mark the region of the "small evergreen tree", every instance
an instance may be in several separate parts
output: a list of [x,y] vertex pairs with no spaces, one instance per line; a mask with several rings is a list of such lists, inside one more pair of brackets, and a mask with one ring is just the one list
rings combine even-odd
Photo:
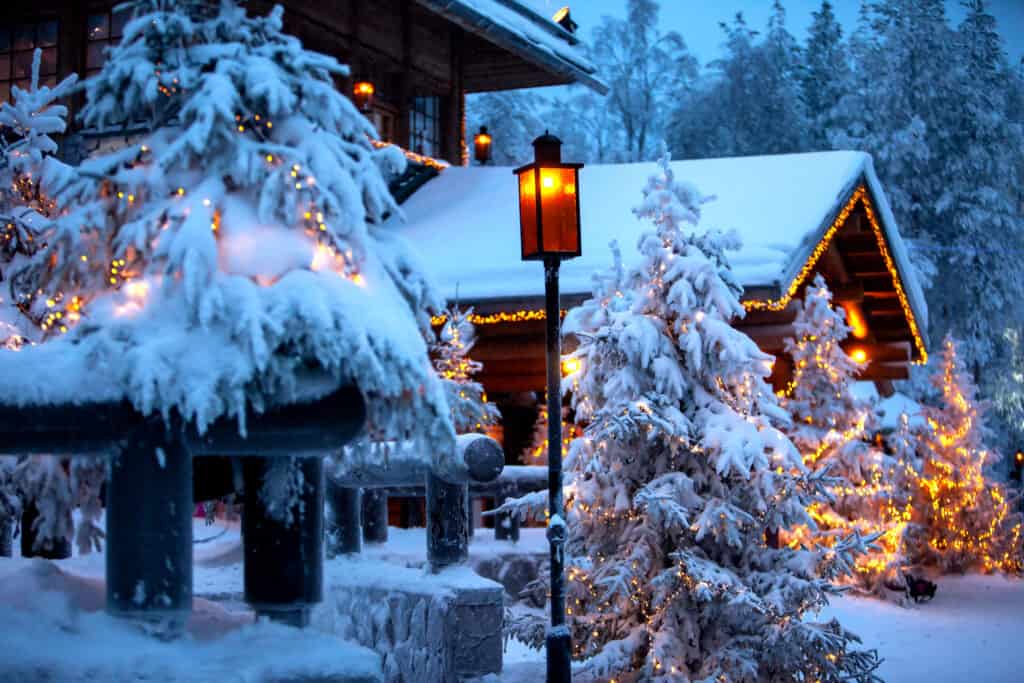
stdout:
[[803,510],[811,487],[794,446],[773,424],[786,418],[765,381],[770,359],[729,322],[743,313],[739,286],[729,268],[725,251],[736,246],[735,237],[694,231],[704,200],[693,186],[677,181],[666,158],[647,186],[637,215],[654,225],[639,241],[641,265],[625,274],[616,251],[616,267],[597,279],[593,297],[569,314],[565,328],[581,340],[575,356],[583,365],[572,401],[586,431],[572,445],[565,465],[573,477],[569,488],[568,603],[580,673],[585,681],[630,672],[644,680],[686,681],[871,680],[877,657],[854,649],[855,638],[834,621],[823,625],[805,617],[824,604],[832,588],[828,578],[848,566],[855,539],[828,552],[767,548],[766,531],[809,520]]
[[876,428],[872,405],[854,396],[852,384],[863,366],[848,355],[842,345],[850,333],[843,310],[832,307],[832,296],[821,275],[816,275],[798,306],[794,328],[797,336],[786,340],[785,349],[794,361],[794,375],[781,403],[792,416],[791,438],[801,453],[805,467],[832,480],[828,488],[829,500],[813,502],[807,511],[816,524],[795,529],[784,539],[793,545],[808,544],[830,547],[853,532],[873,540],[871,550],[856,559],[856,580],[865,589],[878,591],[902,563],[903,514],[893,517],[894,511],[903,509],[905,495],[894,486],[898,462],[868,442]]
[[[524,465],[546,465],[548,461],[548,414],[546,404],[539,404],[531,442],[525,451],[522,458]],[[569,406],[563,406],[561,413],[563,441],[563,447],[566,451],[573,440],[581,435],[582,431],[579,425],[569,421],[570,411]]]
[[15,85],[12,89],[12,102],[0,102],[0,348],[17,349],[27,340],[36,339],[34,320],[25,317],[26,305],[31,291],[19,285],[17,273],[42,246],[43,234],[57,210],[54,201],[42,191],[40,180],[44,164],[57,150],[57,145],[50,135],[62,133],[66,126],[67,107],[54,103],[69,95],[77,79],[72,75],[54,87],[39,86],[40,49],[33,56],[31,82],[28,90]]
[[500,420],[500,413],[495,405],[488,402],[483,386],[472,377],[482,369],[482,364],[471,359],[470,353],[475,343],[475,328],[471,321],[472,308],[461,310],[456,306],[447,309],[445,321],[438,332],[437,340],[433,346],[434,366],[443,382],[456,434],[480,432]]
[[949,336],[944,341],[940,364],[933,376],[933,382],[942,393],[942,406],[926,407],[924,413],[929,429],[926,433],[920,470],[908,472],[913,485],[913,519],[907,531],[907,553],[914,562],[946,572],[985,571],[1019,572],[1021,568],[1021,517],[1014,512],[1005,486],[991,479],[986,470],[999,459],[999,454],[985,447],[984,403],[979,402],[974,382],[959,356],[956,344]]

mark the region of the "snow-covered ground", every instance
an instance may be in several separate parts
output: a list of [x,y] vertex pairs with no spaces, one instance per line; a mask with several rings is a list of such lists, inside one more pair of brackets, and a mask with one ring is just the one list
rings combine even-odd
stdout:
[[[262,680],[260,676],[280,672],[310,672],[372,670],[375,654],[330,637],[268,624],[252,625],[252,616],[242,603],[242,555],[237,525],[219,521],[210,528],[197,519],[194,533],[195,589],[197,597],[188,639],[171,644],[152,640],[102,613],[104,555],[94,554],[51,563],[19,558],[0,558],[0,663],[12,661],[58,663],[65,680],[76,680],[72,674],[85,671],[107,680],[142,680],[127,675],[128,670],[160,680],[215,680],[204,676],[229,671],[235,676],[216,680]],[[1008,683],[1020,681],[1021,640],[1024,636],[1024,581],[999,577],[970,576],[942,578],[934,601],[906,607],[871,599],[850,596],[837,599],[822,616],[836,618],[863,638],[866,646],[877,648],[884,660],[879,674],[890,683]],[[426,551],[423,529],[391,529],[387,546],[366,546],[366,559],[410,566],[421,564]],[[504,675],[485,679],[489,683],[523,683],[543,680],[543,653],[511,640],[506,649]],[[543,529],[525,529],[519,545],[493,541],[492,530],[479,529],[472,546],[473,555],[482,557],[515,552],[543,552]]]
[[1024,581],[995,576],[942,577],[934,601],[905,607],[872,599],[847,597],[835,601],[825,612],[826,617],[836,616],[847,627],[862,637],[866,645],[877,648],[884,660],[879,673],[883,679],[892,683],[1011,683],[1024,680],[1021,662],[1022,642],[1024,638]]
[[[821,614],[826,620],[835,617],[863,639],[865,646],[876,648],[884,660],[878,673],[886,683],[1017,683],[1024,680],[1021,664],[1022,640],[1024,636],[1024,581],[996,576],[971,576],[941,578],[934,601],[906,607],[870,598],[847,596],[837,599]],[[505,674],[500,678],[485,679],[484,683],[525,683],[544,679],[543,652],[531,649],[516,641],[510,641],[505,654]]]

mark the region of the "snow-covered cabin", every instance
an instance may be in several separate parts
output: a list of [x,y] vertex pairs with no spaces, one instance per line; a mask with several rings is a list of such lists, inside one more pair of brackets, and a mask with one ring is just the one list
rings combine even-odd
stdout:
[[[276,0],[249,0],[248,11],[264,15],[275,5],[283,5],[285,31],[300,38],[306,47],[335,57],[352,68],[349,80],[337,84],[343,92],[352,93],[355,83],[369,83],[374,92],[367,114],[374,121],[382,139],[419,154],[460,164],[465,150],[465,95],[477,92],[576,83],[605,91],[575,34],[516,0]],[[50,84],[73,72],[85,77],[99,70],[106,58],[105,48],[120,41],[129,12],[113,10],[121,1],[40,0],[25,2],[0,2],[0,101],[8,98],[12,84],[26,84],[30,75],[33,49],[42,48],[41,79]],[[72,150],[72,154],[83,154],[97,144],[96,137],[121,131],[86,131],[84,150]]]
[[[792,334],[793,302],[816,272],[823,274],[854,330],[847,347],[870,362],[861,378],[875,381],[884,394],[891,393],[891,381],[908,377],[909,365],[927,358],[927,311],[923,294],[870,157],[862,152],[838,152],[678,161],[672,163],[677,178],[691,182],[715,199],[703,207],[702,225],[739,233],[744,247],[732,256],[732,265],[745,289],[746,317],[734,323],[754,338],[762,349],[777,356],[772,382],[782,387],[791,375],[791,364],[782,351],[784,339]],[[485,364],[481,379],[491,396],[543,390],[545,384],[543,342],[543,273],[539,263],[521,261],[517,185],[509,167],[448,168],[405,201],[403,230],[448,299],[474,306],[479,340],[473,356]],[[573,306],[589,294],[592,274],[611,265],[610,240],[619,241],[626,264],[638,257],[634,244],[642,231],[651,229],[632,215],[646,178],[656,171],[653,163],[586,166],[579,172],[583,256],[561,264],[562,308]]]

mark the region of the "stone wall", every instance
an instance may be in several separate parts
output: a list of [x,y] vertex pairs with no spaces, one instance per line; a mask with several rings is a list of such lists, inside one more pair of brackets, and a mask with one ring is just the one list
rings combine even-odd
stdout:
[[480,577],[467,567],[454,567],[434,575],[418,569],[362,558],[342,558],[327,563],[324,602],[313,614],[312,626],[375,650],[382,656],[387,683],[453,683],[462,679],[500,672],[502,667],[503,589],[501,585]]

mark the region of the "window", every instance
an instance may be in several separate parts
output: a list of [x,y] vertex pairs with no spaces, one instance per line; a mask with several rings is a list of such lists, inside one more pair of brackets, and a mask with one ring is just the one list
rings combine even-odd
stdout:
[[26,89],[30,86],[34,51],[37,47],[42,50],[40,69],[40,85],[55,85],[58,66],[57,40],[58,36],[58,22],[54,20],[4,26],[0,26],[0,101],[10,100],[10,86],[15,85]]
[[438,97],[415,97],[410,112],[410,149],[416,153],[436,157],[441,153],[440,136],[440,101]]
[[86,29],[86,72],[88,76],[101,69],[107,58],[106,52],[108,47],[119,44],[123,34],[124,27],[129,17],[129,10],[124,10],[119,12],[111,11],[90,14],[87,18]]

